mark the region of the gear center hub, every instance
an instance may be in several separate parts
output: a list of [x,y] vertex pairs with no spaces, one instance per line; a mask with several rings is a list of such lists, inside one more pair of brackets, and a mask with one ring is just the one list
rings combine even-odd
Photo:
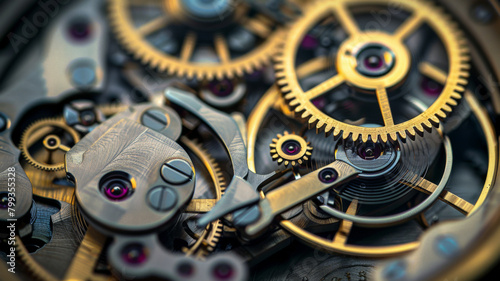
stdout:
[[218,20],[229,12],[231,11],[232,1],[228,0],[181,0],[182,8],[188,13],[190,17],[197,19],[201,21],[205,21]]
[[349,38],[342,43],[337,54],[337,70],[346,80],[351,85],[361,89],[373,91],[380,87],[393,87],[399,85],[407,76],[410,68],[411,60],[410,54],[407,48],[402,41],[389,34],[381,32],[366,32]]

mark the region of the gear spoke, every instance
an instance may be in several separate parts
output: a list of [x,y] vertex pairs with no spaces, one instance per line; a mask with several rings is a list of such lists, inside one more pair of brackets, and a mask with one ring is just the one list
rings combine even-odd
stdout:
[[186,208],[186,212],[195,213],[205,213],[210,211],[216,203],[219,200],[215,199],[192,199]]
[[230,61],[231,58],[229,50],[228,45],[225,38],[221,35],[219,34],[215,36],[215,48],[216,52],[222,63],[226,63]]
[[442,70],[431,64],[427,62],[423,62],[419,64],[419,71],[425,76],[432,79],[437,82],[443,85],[445,85],[447,80],[447,74]]
[[[351,231],[354,222],[346,220],[342,220],[340,224],[340,226],[333,240],[332,241],[333,244],[340,244],[345,245],[347,242],[348,237]],[[358,208],[358,200],[354,199],[351,203],[348,208],[346,212],[346,214],[352,215],[356,215]]]
[[394,122],[391,109],[390,106],[389,100],[386,89],[383,87],[381,87],[376,90],[376,93],[379,105],[383,118],[385,126],[393,126]]
[[345,82],[345,80],[343,76],[339,74],[338,74],[333,77],[325,81],[312,89],[311,89],[304,94],[306,95],[308,100],[312,100],[339,86],[343,83]]
[[89,226],[85,235],[78,249],[66,274],[65,280],[76,280],[80,279],[91,280],[107,280],[107,276],[96,276],[94,272],[94,267],[104,247],[106,241],[106,237],[97,231],[93,228]]
[[263,21],[257,18],[251,18],[253,19],[248,19],[244,21],[243,26],[244,28],[262,38],[266,38],[271,34],[272,30],[270,26],[269,26]]
[[181,60],[184,62],[188,62],[192,56],[194,49],[196,45],[197,37],[196,33],[192,32],[190,32],[186,37],[184,42],[183,45],[181,55]]
[[346,6],[346,5],[341,4],[337,6],[334,6],[334,12],[338,19],[338,20],[347,33],[352,36],[357,34],[360,33],[359,27],[358,26],[352,15]]
[[[438,196],[440,200],[446,203],[460,212],[465,215],[468,215],[474,209],[474,205],[465,200],[449,191],[445,190]],[[422,178],[414,185],[407,185],[417,190],[426,194],[431,194],[437,189],[437,185],[423,178]]]
[[143,25],[137,29],[137,32],[144,37],[145,37],[165,27],[169,24],[171,20],[167,17],[165,16],[161,16],[154,19]]
[[398,40],[402,41],[406,39],[409,35],[416,31],[416,29],[420,27],[421,26],[423,22],[423,18],[421,14],[420,13],[416,13],[406,20],[398,29],[394,34],[394,35]]

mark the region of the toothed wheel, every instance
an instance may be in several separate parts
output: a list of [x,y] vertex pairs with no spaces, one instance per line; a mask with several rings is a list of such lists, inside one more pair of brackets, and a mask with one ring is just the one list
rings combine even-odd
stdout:
[[287,166],[291,164],[292,166],[301,165],[310,159],[310,157],[312,154],[313,147],[302,137],[293,133],[291,134],[285,131],[283,135],[279,134],[272,141],[270,145],[272,159],[280,164]]
[[251,73],[269,63],[271,56],[275,54],[282,39],[284,33],[278,22],[266,15],[254,10],[242,1],[186,1],[180,0],[158,1],[148,1],[112,0],[110,6],[110,21],[118,39],[129,52],[138,60],[170,75],[174,75],[207,80],[240,77],[247,73]]
[[58,171],[64,169],[64,156],[67,151],[80,140],[79,134],[72,128],[66,124],[62,118],[55,118],[53,119],[44,119],[37,121],[29,126],[24,132],[20,141],[19,147],[26,161],[36,168],[47,171]]
[[[290,28],[295,31],[290,33],[278,58],[276,66],[278,83],[289,105],[299,117],[307,121],[310,128],[315,128],[318,133],[323,131],[328,135],[333,133],[334,137],[343,139],[383,141],[412,138],[436,127],[445,119],[460,100],[469,75],[468,52],[465,41],[456,26],[442,10],[425,1],[351,0],[318,1],[309,6],[302,17]],[[324,44],[324,34],[314,33],[314,29],[329,24],[333,29],[327,34],[343,34],[339,37],[327,38],[332,45],[331,52],[315,58],[318,63],[331,63],[329,76],[323,82],[305,89],[303,84],[297,77],[297,54],[305,49],[316,50],[314,46]],[[428,108],[408,119],[403,119],[393,113],[400,109],[392,102],[403,95],[396,93],[405,87],[408,93],[416,87],[410,83],[421,77],[428,78],[440,86],[435,89],[435,98]],[[350,93],[355,92],[373,104],[359,111],[359,120],[365,121],[363,114],[367,114],[374,107],[379,107],[380,113],[376,122],[368,122],[354,123],[331,114],[327,114],[324,109],[325,101],[321,99],[328,95],[340,97],[345,92]],[[395,30],[386,30],[384,24],[375,32],[368,24],[360,25],[358,17],[368,5],[381,6],[398,6],[398,16],[406,16]],[[421,56],[420,51],[428,47],[415,48],[411,44],[412,35],[426,27],[442,43],[448,66],[434,65],[432,60]],[[396,15],[390,19],[396,21]]]

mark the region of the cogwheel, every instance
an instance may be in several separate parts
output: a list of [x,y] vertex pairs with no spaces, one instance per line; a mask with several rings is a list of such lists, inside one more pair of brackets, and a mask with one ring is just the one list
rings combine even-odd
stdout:
[[[182,136],[181,140],[183,144],[187,146],[193,154],[202,161],[210,175],[215,187],[216,200],[220,200],[226,188],[226,182],[221,169],[215,159],[197,142]],[[200,235],[198,239],[189,249],[185,249],[185,254],[199,258],[204,258],[211,252],[214,250],[222,234],[223,226],[222,222],[220,220],[216,220],[207,226],[204,232]]]
[[311,147],[309,142],[306,142],[305,138],[293,133],[289,134],[286,130],[282,136],[282,134],[278,134],[276,139],[275,137],[270,145],[272,159],[280,164],[284,163],[285,167],[290,164],[293,166],[300,165],[309,160],[312,153],[313,147]]
[[[43,119],[35,122],[28,127],[24,132],[21,137],[19,148],[27,162],[36,168],[46,171],[58,171],[64,169],[64,153],[80,140],[79,134],[74,129],[67,125],[65,123],[63,118],[53,118],[51,119]],[[41,160],[40,158],[44,158],[46,160]]]
[[[276,66],[277,82],[290,108],[294,110],[296,115],[308,122],[309,128],[315,128],[317,133],[325,131],[326,135],[333,134],[336,139],[340,138],[365,141],[372,140],[385,142],[389,140],[415,138],[417,134],[421,136],[444,120],[458,103],[468,81],[469,57],[465,39],[455,23],[439,8],[425,1],[383,0],[340,0],[336,1],[317,1],[308,6],[303,16],[290,28],[295,31],[290,33],[277,59]],[[446,72],[429,62],[424,61],[414,65],[421,76],[431,79],[442,85],[443,89],[430,107],[415,117],[397,124],[393,118],[390,103],[391,94],[403,84],[410,72],[413,58],[405,41],[412,34],[425,24],[434,32],[441,42],[447,54],[448,68]],[[299,83],[296,67],[297,52],[307,33],[329,15],[337,19],[333,22],[346,33],[346,38],[337,48],[335,60],[335,75],[309,90],[305,91]],[[375,96],[381,113],[381,123],[374,126],[360,126],[338,120],[324,113],[313,101],[328,92],[344,84],[364,94]],[[382,31],[362,30],[354,18],[356,11],[363,10],[368,4],[377,7],[396,6],[401,10],[410,14],[394,32]],[[317,60],[332,60],[328,57],[318,57]],[[367,52],[376,52],[366,57]]]
[[[276,53],[284,35],[284,29],[278,23],[268,16],[254,11],[242,1],[219,1],[221,3],[215,10],[204,8],[204,1],[185,1],[181,0],[151,1],[112,0],[110,4],[109,15],[112,27],[118,39],[127,51],[143,63],[147,64],[161,72],[182,77],[202,79],[208,80],[239,77],[259,69],[270,62],[271,57]],[[134,17],[139,13],[133,9],[149,9],[157,17],[139,20]],[[197,58],[198,53],[203,53],[203,61]],[[214,58],[206,61],[209,56]]]

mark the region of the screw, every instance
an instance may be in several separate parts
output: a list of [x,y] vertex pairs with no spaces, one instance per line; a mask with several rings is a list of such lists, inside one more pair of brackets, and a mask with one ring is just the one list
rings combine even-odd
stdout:
[[9,200],[8,193],[6,192],[1,192],[0,195],[0,209],[6,209],[8,208],[8,204]]
[[7,129],[8,125],[8,121],[6,117],[1,114],[0,115],[0,132],[2,132]]
[[406,270],[407,266],[405,261],[401,260],[390,262],[387,266],[383,271],[382,273],[385,279],[390,280],[398,280],[403,278],[406,274]]
[[491,10],[491,8],[484,4],[479,4],[475,6],[474,5],[472,12],[475,19],[476,20],[481,23],[486,24],[490,23],[493,19],[493,14]]
[[443,235],[445,236],[440,236],[436,239],[435,244],[437,251],[442,255],[446,257],[452,257],[459,252],[459,245],[457,240],[453,237],[448,235]]
[[146,126],[154,130],[159,131],[165,129],[168,125],[168,119],[166,114],[162,111],[158,109],[150,109],[143,113],[141,120],[141,123],[145,126]]
[[150,206],[154,209],[158,211],[167,211],[171,209],[176,205],[177,199],[177,193],[170,188],[166,186],[158,186],[153,188],[148,194],[148,201]]
[[80,60],[73,63],[70,68],[71,74],[71,80],[74,86],[78,88],[85,88],[94,85],[97,80],[95,63],[91,60]]
[[180,159],[173,159],[164,164],[161,169],[161,175],[164,180],[169,183],[176,185],[180,185],[192,180],[193,176],[193,170],[191,166],[187,161]]

